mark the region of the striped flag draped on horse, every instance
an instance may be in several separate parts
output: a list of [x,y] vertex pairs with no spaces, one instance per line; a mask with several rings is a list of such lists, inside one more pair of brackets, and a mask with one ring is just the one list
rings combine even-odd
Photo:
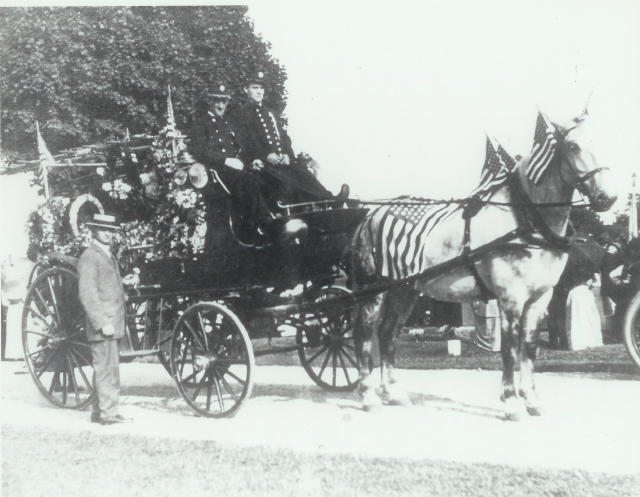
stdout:
[[[427,200],[419,197],[403,196],[391,200],[388,205],[381,206],[371,213],[366,222],[370,223],[380,219],[376,242],[377,266],[380,276],[399,279],[423,272],[424,252],[428,236],[439,223],[456,213],[462,213],[462,206],[457,202],[434,205]],[[479,186],[472,192],[471,197],[486,199],[498,188],[502,186],[515,165],[515,161],[511,157],[497,142],[487,137],[486,154]]]

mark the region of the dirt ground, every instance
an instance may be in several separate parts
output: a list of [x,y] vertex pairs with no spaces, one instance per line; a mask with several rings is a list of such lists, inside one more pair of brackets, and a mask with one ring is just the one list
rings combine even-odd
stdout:
[[542,373],[537,375],[538,389],[545,405],[544,415],[517,422],[504,422],[498,395],[500,373],[496,371],[440,370],[399,370],[399,377],[410,393],[414,406],[409,408],[385,407],[374,413],[365,413],[359,409],[356,395],[328,393],[315,386],[299,366],[258,366],[253,396],[235,418],[222,420],[195,417],[180,397],[168,374],[158,364],[137,362],[122,365],[122,412],[134,418],[133,424],[102,426],[89,423],[88,413],[54,408],[40,395],[21,362],[4,362],[0,370],[3,427],[31,427],[35,430],[50,429],[80,435],[87,432],[108,435],[126,434],[137,437],[159,437],[182,440],[210,440],[224,447],[270,446],[307,454],[350,454],[365,457],[385,457],[495,464],[526,468],[577,470],[615,475],[640,475],[640,432],[636,429],[640,415],[640,383],[636,375],[590,375],[582,373]]

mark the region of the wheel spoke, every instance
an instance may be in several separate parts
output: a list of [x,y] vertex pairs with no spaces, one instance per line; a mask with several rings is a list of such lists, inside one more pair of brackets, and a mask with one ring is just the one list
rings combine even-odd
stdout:
[[333,386],[337,386],[336,385],[337,365],[336,350],[332,348],[332,382]]
[[27,356],[28,358],[32,358],[32,357],[42,353],[47,350],[53,350],[51,346],[47,345],[46,346],[34,352],[29,353]]
[[206,348],[191,325],[190,325],[186,319],[184,321],[185,326],[189,329],[189,330],[191,334],[200,347],[205,351],[207,350]]
[[306,360],[305,359],[304,365],[307,366],[310,364],[317,358],[326,350],[328,349],[328,345],[324,345],[323,348],[311,357]]
[[349,361],[352,365],[352,366],[356,368],[358,367],[357,364],[356,360],[352,358],[350,354],[348,354],[345,350],[341,350],[341,352]]
[[[63,404],[66,405],[67,401],[67,381],[68,383],[67,372],[64,368],[61,372],[63,380],[62,381],[62,390]],[[66,365],[65,363],[65,367],[66,369]]]
[[234,399],[237,403],[238,397],[231,387],[228,383],[226,379],[224,378],[224,374],[216,370],[216,373],[219,377],[221,382],[224,387]]
[[[40,313],[37,309],[35,309],[31,306],[28,307],[30,313],[32,314],[32,318],[34,317],[40,320],[49,328],[51,325],[45,316]],[[32,301],[33,304],[36,301]]]
[[204,340],[205,351],[208,351],[207,335],[206,334],[205,324],[200,311],[198,311],[197,314],[199,324],[202,331],[202,336]]
[[25,332],[32,334],[33,334],[47,338],[54,338],[54,335],[39,331],[26,329]]
[[192,397],[193,402],[195,402],[197,397],[201,391],[202,387],[208,378],[208,376],[205,371],[205,373],[202,378],[199,382],[196,388]]
[[66,357],[66,358],[69,371],[70,375],[70,380],[74,390],[75,399],[76,401],[76,405],[80,403],[78,387],[76,382],[74,370],[73,366],[71,363],[71,359],[70,361],[69,356]]
[[34,286],[34,290],[36,295],[40,301],[40,302],[48,315],[50,315],[52,320],[57,327],[61,327],[56,315],[51,312],[51,311],[48,304],[45,300],[42,294],[38,288]]
[[240,383],[244,386],[246,383],[246,381],[245,381],[240,378],[230,370],[227,370],[226,373],[227,374],[234,378],[234,379]]
[[57,316],[59,325],[62,325],[62,317],[59,311],[59,310],[55,293],[51,279],[51,277],[47,277],[47,282],[49,291],[52,301],[55,315]]
[[37,378],[40,378],[41,376],[52,361],[59,351],[59,347],[57,347],[53,349],[50,355],[45,360],[41,367],[40,371],[36,373]]
[[86,376],[86,375],[77,359],[75,355],[75,353],[71,348],[70,350],[72,359],[78,370],[83,380],[89,391],[91,391],[93,387],[91,383]]
[[331,355],[331,350],[329,350],[326,355],[323,361],[318,377],[321,378],[325,370]]
[[341,354],[341,350],[340,349],[336,349],[336,353],[345,376],[347,381],[347,384],[351,384],[351,381],[344,361]]
[[56,371],[53,376],[52,380],[48,391],[50,396],[53,392],[55,387],[56,386],[60,384],[59,377],[59,371]]

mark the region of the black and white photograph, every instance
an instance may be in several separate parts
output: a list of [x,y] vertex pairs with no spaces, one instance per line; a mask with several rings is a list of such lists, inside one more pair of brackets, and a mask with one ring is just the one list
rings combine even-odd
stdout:
[[272,0],[156,2],[0,2],[0,244],[2,316],[0,376],[1,495],[9,497],[411,496],[422,497],[632,497],[640,495],[640,123],[640,3],[634,0],[445,0],[351,1]]

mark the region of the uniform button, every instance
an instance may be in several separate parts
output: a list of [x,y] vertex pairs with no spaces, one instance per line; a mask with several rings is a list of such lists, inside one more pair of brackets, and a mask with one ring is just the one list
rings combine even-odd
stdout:
[[269,144],[272,145],[272,140],[269,140]]
[[223,153],[226,152],[225,148],[222,148],[221,150]]

